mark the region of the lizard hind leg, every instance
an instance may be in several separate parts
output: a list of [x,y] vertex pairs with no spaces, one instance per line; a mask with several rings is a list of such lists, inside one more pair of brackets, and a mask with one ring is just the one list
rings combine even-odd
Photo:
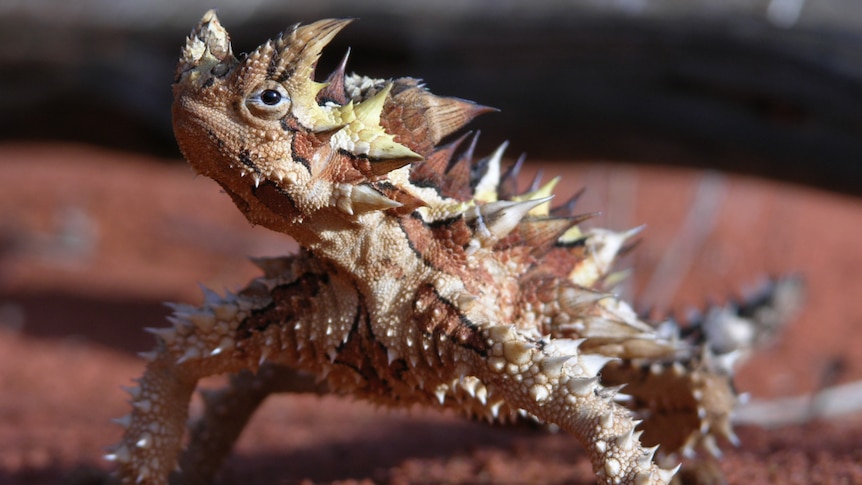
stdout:
[[652,460],[656,448],[644,448],[639,441],[640,431],[635,430],[637,423],[628,410],[615,402],[618,389],[600,385],[598,376],[599,370],[611,359],[579,350],[580,341],[571,339],[533,338],[509,325],[495,325],[483,331],[489,345],[485,356],[475,352],[462,357],[472,365],[478,376],[511,406],[525,411],[548,423],[552,423],[576,436],[583,444],[589,453],[593,468],[602,484],[668,484],[676,471],[661,469]]
[[318,383],[314,377],[285,366],[267,363],[261,366],[257,373],[245,370],[231,376],[228,385],[220,389],[202,391],[205,412],[190,425],[190,441],[180,459],[180,472],[172,477],[171,483],[194,485],[212,483],[214,477],[253,414],[269,395],[279,393],[303,393],[307,392],[321,394],[327,391],[324,383]]

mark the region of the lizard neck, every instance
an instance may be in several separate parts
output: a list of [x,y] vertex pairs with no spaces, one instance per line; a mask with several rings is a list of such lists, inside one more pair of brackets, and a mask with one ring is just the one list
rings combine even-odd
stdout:
[[359,281],[365,284],[372,285],[381,280],[425,273],[423,261],[412,248],[409,239],[399,223],[398,217],[392,217],[378,211],[357,215],[356,220],[329,225],[325,230],[316,229],[308,232],[303,228],[293,234],[301,245],[317,257],[330,263],[354,276]]

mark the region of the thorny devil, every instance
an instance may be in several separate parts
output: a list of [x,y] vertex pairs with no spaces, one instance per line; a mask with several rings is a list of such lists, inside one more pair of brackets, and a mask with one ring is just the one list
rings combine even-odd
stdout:
[[[321,84],[313,76],[322,49],[349,20],[324,20],[290,29],[246,56],[234,57],[227,32],[209,11],[186,40],[174,83],[173,121],[180,148],[195,170],[217,181],[251,222],[293,236],[303,249],[297,255],[256,261],[265,274],[238,293],[221,296],[206,289],[203,306],[175,305],[171,328],[151,329],[158,341],[137,388],[131,389],[133,411],[119,421],[127,430],[110,454],[122,483],[167,483],[172,472],[180,483],[208,482],[258,404],[272,391],[338,392],[387,405],[431,405],[497,421],[525,416],[566,429],[584,444],[600,483],[668,484],[676,470],[660,468],[652,459],[659,443],[667,453],[703,447],[715,451],[715,435],[735,440],[728,420],[736,399],[729,377],[733,361],[780,318],[729,318],[730,323],[681,330],[670,321],[655,326],[642,321],[628,304],[600,289],[615,258],[633,232],[580,228],[571,204],[549,207],[554,181],[536,190],[518,194],[515,182],[517,168],[501,171],[502,148],[474,163],[471,148],[458,150],[465,137],[441,143],[487,108],[456,98],[434,96],[413,78],[384,80],[345,74],[344,62]],[[205,412],[190,431],[190,443],[181,455],[191,396],[200,378],[223,373],[234,374],[227,389],[205,394]]]

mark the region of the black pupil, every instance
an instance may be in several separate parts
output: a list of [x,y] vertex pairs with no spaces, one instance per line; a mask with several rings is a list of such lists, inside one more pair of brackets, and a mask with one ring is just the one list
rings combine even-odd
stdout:
[[266,90],[261,93],[261,100],[264,104],[272,106],[280,102],[282,97],[282,96],[278,91],[269,89],[271,90]]

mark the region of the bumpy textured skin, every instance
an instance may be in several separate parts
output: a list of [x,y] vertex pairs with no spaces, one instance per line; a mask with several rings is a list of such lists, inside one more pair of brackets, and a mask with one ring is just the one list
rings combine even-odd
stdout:
[[[670,452],[712,443],[712,429],[730,435],[728,417],[735,401],[726,364],[714,356],[703,338],[684,338],[677,329],[644,324],[625,302],[599,290],[618,252],[636,231],[580,230],[568,204],[551,209],[549,200],[555,181],[527,193],[518,193],[514,180],[517,169],[501,172],[502,149],[474,163],[471,148],[459,149],[462,139],[441,143],[486,108],[459,99],[434,96],[413,78],[382,80],[344,74],[344,63],[323,83],[314,82],[314,68],[322,49],[349,21],[325,20],[292,28],[238,60],[231,52],[229,37],[210,11],[188,37],[174,83],[174,127],[181,149],[196,171],[216,180],[250,221],[293,236],[303,249],[298,255],[255,261],[265,273],[238,294],[218,295],[207,290],[203,306],[175,305],[170,327],[152,330],[158,341],[138,386],[130,389],[132,413],[117,420],[127,431],[110,455],[121,483],[166,483],[176,467],[180,483],[207,482],[256,407],[270,392],[339,392],[390,405],[425,405],[452,408],[496,421],[531,416],[572,433],[586,447],[600,483],[666,484],[675,473],[653,463],[654,447],[645,447],[639,437]],[[221,373],[235,374],[226,390],[205,395],[206,412],[191,429],[187,452],[180,458],[191,396],[200,378]],[[629,383],[628,396],[618,394],[616,385]],[[721,351],[730,356],[751,340]],[[640,431],[633,411],[645,420]]]

